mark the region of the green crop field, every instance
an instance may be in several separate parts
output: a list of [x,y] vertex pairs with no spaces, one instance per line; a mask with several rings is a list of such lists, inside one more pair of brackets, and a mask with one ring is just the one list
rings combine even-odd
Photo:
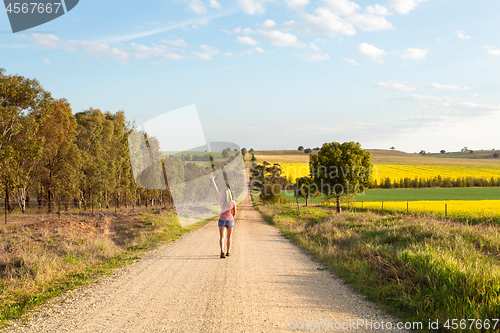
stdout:
[[500,200],[500,187],[477,187],[475,188],[435,188],[413,189],[374,189],[368,190],[362,195],[357,196],[357,201],[373,202],[386,201],[428,201],[459,200]]
[[[452,188],[396,189],[369,189],[362,195],[356,197],[356,202],[388,202],[399,201],[403,202],[410,201],[436,201],[459,200],[500,200],[500,188],[496,187],[478,187],[474,188]],[[282,198],[295,202],[294,191],[288,191],[282,193]],[[311,204],[318,204],[324,202],[324,196],[309,199]],[[303,198],[299,198],[300,204],[305,202]]]

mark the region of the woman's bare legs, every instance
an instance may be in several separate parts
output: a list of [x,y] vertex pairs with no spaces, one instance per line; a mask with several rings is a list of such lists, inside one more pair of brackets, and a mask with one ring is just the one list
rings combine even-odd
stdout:
[[231,228],[227,228],[227,253],[230,253],[231,244],[232,240],[232,235],[233,229]]
[[224,245],[223,247],[224,243],[224,242],[226,227],[219,227],[220,235],[220,244],[221,252],[224,252]]

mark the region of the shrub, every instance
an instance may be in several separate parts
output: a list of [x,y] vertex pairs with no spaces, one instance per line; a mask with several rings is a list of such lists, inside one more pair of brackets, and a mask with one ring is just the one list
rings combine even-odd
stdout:
[[276,184],[273,184],[267,183],[263,185],[262,190],[260,196],[261,200],[266,203],[278,203],[281,197],[282,189],[280,185]]

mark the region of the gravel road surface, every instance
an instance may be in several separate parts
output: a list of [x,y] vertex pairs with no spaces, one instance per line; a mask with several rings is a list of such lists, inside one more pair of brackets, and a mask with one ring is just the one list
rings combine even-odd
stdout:
[[[166,246],[157,249],[143,256],[141,260],[104,279],[98,284],[69,292],[66,296],[41,307],[26,323],[18,326],[14,332],[241,332],[344,331],[354,332],[371,331],[364,326],[355,328],[351,325],[359,320],[370,321],[376,325],[386,321],[398,322],[355,293],[337,277],[328,271],[318,270],[321,266],[281,235],[278,229],[266,223],[258,212],[253,209],[248,197],[240,207],[233,238],[232,256],[224,259],[219,258],[218,229],[216,220]],[[306,329],[309,321],[319,329],[318,322],[323,325],[321,330]]]

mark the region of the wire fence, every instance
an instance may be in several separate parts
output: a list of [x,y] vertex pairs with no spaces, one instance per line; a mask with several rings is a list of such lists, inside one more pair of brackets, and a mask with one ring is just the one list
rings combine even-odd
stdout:
[[[473,224],[489,223],[490,224],[500,224],[500,207],[496,207],[496,202],[489,206],[482,206],[481,203],[471,202],[471,205],[465,208],[460,208],[450,202],[423,202],[415,201],[397,202],[397,206],[392,202],[386,202],[382,201],[376,202],[362,202],[346,203],[342,204],[342,208],[350,211],[383,213],[420,217],[428,217],[443,220],[463,222]],[[319,205],[331,207],[333,203]]]
[[155,199],[127,202],[118,200],[103,202],[78,202],[56,201],[49,202],[47,201],[27,201],[24,208],[16,201],[7,202],[3,201],[0,202],[0,217],[4,224],[27,221],[40,221],[48,219],[60,219],[71,215],[90,216],[98,214],[111,214],[120,215],[138,213],[150,210],[170,209],[174,206],[169,202],[165,202],[155,198]]

